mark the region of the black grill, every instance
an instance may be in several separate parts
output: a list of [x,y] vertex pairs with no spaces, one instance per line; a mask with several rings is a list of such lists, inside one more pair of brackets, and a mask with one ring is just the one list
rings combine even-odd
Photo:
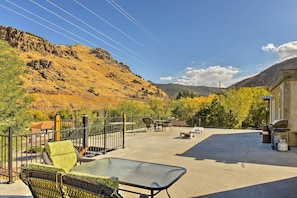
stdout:
[[277,145],[280,140],[280,139],[284,139],[288,144],[288,136],[287,131],[291,130],[290,129],[286,127],[288,127],[288,120],[284,119],[279,119],[275,120],[271,123],[268,126],[269,131],[271,135],[271,145],[272,149],[276,149],[278,148]]

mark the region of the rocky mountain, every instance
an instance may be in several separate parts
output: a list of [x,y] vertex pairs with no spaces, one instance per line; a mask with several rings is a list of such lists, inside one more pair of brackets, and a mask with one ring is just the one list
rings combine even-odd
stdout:
[[271,86],[271,85],[277,78],[281,70],[288,69],[297,69],[297,58],[292,58],[279,63],[273,65],[260,73],[259,74],[252,77],[248,78],[236,83],[230,87],[240,88],[238,87],[245,87],[260,86],[264,85],[265,86]]
[[158,97],[164,100],[169,100],[167,94],[159,88],[155,86],[151,83],[142,79],[140,75],[133,74],[128,66],[113,59],[111,55],[103,49],[99,48],[92,49],[83,45],[77,44],[71,46],[59,45],[55,45],[44,39],[33,34],[10,27],[0,26],[0,39],[8,42],[11,47],[14,47],[20,59],[24,61],[24,66],[25,74],[22,79],[22,86],[33,98],[35,102],[31,105],[32,110],[55,111],[61,109],[78,109],[82,107],[87,107],[91,109],[99,109],[109,107],[113,107],[123,100],[135,100],[141,102],[146,101],[153,97]]

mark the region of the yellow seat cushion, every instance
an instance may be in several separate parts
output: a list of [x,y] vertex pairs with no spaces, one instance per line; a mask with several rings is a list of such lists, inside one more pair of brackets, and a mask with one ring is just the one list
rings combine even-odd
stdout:
[[52,162],[53,166],[64,169],[67,172],[73,167],[75,166],[77,162],[77,157],[74,148],[73,143],[69,140],[65,140],[67,141],[62,141],[50,142],[46,143],[45,146],[46,152],[48,153],[49,157]]

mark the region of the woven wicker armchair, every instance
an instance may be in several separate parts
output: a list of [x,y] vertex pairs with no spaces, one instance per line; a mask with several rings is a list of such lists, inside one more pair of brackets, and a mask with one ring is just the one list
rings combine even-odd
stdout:
[[147,118],[143,118],[143,121],[146,126],[146,130],[151,130],[154,125],[154,122],[152,118],[151,118],[145,117]]
[[20,178],[29,188],[34,198],[88,198],[105,198],[109,197],[114,198],[121,198],[122,196],[118,194],[118,179],[114,177],[96,177],[91,175],[74,172],[70,172],[66,173],[63,169],[48,165],[42,164],[30,164],[27,168],[23,168],[20,174]]
[[95,159],[80,156],[76,148],[74,148],[73,143],[69,140],[65,140],[63,141],[49,142],[45,144],[45,148],[42,153],[42,157],[45,164],[50,165],[56,166],[57,167],[62,168],[67,171],[68,171],[77,164],[77,162],[81,163],[82,162],[89,162],[95,160]]

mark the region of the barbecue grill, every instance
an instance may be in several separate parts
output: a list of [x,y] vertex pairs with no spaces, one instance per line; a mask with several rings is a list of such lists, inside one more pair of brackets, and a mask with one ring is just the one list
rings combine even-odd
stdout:
[[269,129],[271,136],[271,145],[272,149],[276,149],[278,148],[277,144],[281,141],[279,140],[285,140],[288,144],[288,134],[287,132],[291,129],[287,128],[288,126],[288,120],[284,119],[279,119],[275,120],[268,125],[268,129]]

